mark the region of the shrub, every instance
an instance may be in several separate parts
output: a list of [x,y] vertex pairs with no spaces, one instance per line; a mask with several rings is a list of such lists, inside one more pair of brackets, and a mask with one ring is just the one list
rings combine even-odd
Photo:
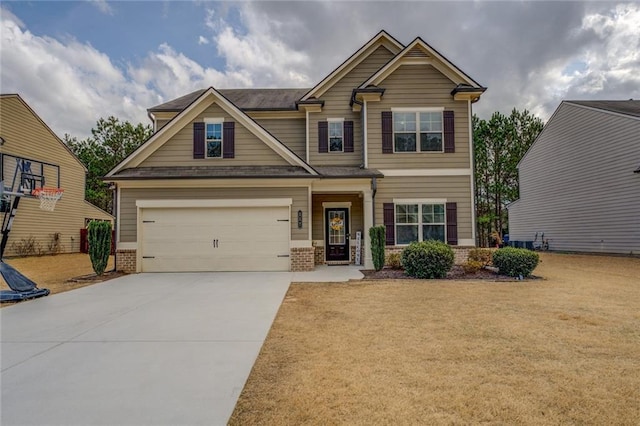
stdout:
[[60,253],[64,250],[64,247],[61,242],[61,233],[52,233],[54,234],[50,234],[50,240],[48,244],[48,249],[50,254],[55,255],[59,254]]
[[384,267],[385,257],[385,237],[386,229],[384,225],[380,225],[369,228],[369,233],[371,244],[372,260],[376,271],[380,270]]
[[466,273],[470,274],[474,274],[476,273],[486,265],[482,262],[475,260],[470,260],[472,259],[469,260],[461,266],[465,272]]
[[89,246],[89,254],[93,269],[98,276],[103,274],[107,264],[111,250],[111,239],[112,231],[110,222],[93,220],[87,226],[88,231],[87,234]]
[[424,279],[445,278],[447,273],[452,267],[454,263],[454,253],[450,246],[442,242],[433,240],[412,243],[402,251],[401,257],[403,266],[407,275],[418,278]]
[[32,234],[27,238],[23,238],[17,242],[12,242],[12,248],[17,252],[18,256],[41,256],[44,252],[40,244]]
[[401,253],[391,253],[387,256],[385,264],[389,266],[392,269],[402,269],[401,257]]
[[522,276],[528,278],[538,264],[539,260],[539,255],[532,251],[526,249],[507,247],[496,250],[493,254],[493,264],[498,268],[499,273],[514,277]]
[[491,264],[492,262],[493,251],[489,249],[483,248],[474,248],[469,251],[468,261],[474,261],[482,263],[482,267],[486,266]]

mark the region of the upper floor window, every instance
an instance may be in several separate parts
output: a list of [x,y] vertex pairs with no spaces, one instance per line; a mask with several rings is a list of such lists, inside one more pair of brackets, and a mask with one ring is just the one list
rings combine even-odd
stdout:
[[443,152],[443,117],[442,110],[434,111],[426,111],[393,111],[393,118],[394,152]]
[[223,124],[221,121],[211,122],[207,121],[205,124],[205,146],[206,158],[222,158],[222,148],[223,130],[222,132]]
[[334,120],[328,119],[329,145],[329,152],[344,152],[344,139],[343,124],[343,120]]

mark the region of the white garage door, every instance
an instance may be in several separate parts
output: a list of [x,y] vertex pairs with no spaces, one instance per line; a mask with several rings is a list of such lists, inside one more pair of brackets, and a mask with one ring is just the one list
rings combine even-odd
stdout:
[[289,238],[290,232],[289,207],[272,207],[161,208],[141,208],[141,272],[235,271],[289,271]]

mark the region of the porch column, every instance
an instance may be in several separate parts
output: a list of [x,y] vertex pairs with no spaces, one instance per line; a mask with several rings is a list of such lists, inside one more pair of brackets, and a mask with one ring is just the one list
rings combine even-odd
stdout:
[[369,230],[373,225],[373,213],[372,190],[364,190],[363,193],[363,200],[364,222],[364,233],[363,237],[364,247],[364,262],[363,264],[365,269],[374,269],[372,260],[371,245],[369,241]]

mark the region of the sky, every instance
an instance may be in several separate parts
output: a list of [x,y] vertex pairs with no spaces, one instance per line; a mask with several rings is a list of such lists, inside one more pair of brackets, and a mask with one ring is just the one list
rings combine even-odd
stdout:
[[228,88],[312,87],[382,29],[406,45],[419,36],[488,90],[474,106],[474,113],[488,119],[495,110],[507,114],[514,108],[529,111],[546,121],[562,100],[608,99],[640,99],[640,2],[552,1],[409,1],[244,1],[222,2],[194,1],[1,1],[0,6],[0,93],[18,93],[59,136],[87,137],[98,119],[112,115],[121,119],[148,124],[147,108],[205,87]]

